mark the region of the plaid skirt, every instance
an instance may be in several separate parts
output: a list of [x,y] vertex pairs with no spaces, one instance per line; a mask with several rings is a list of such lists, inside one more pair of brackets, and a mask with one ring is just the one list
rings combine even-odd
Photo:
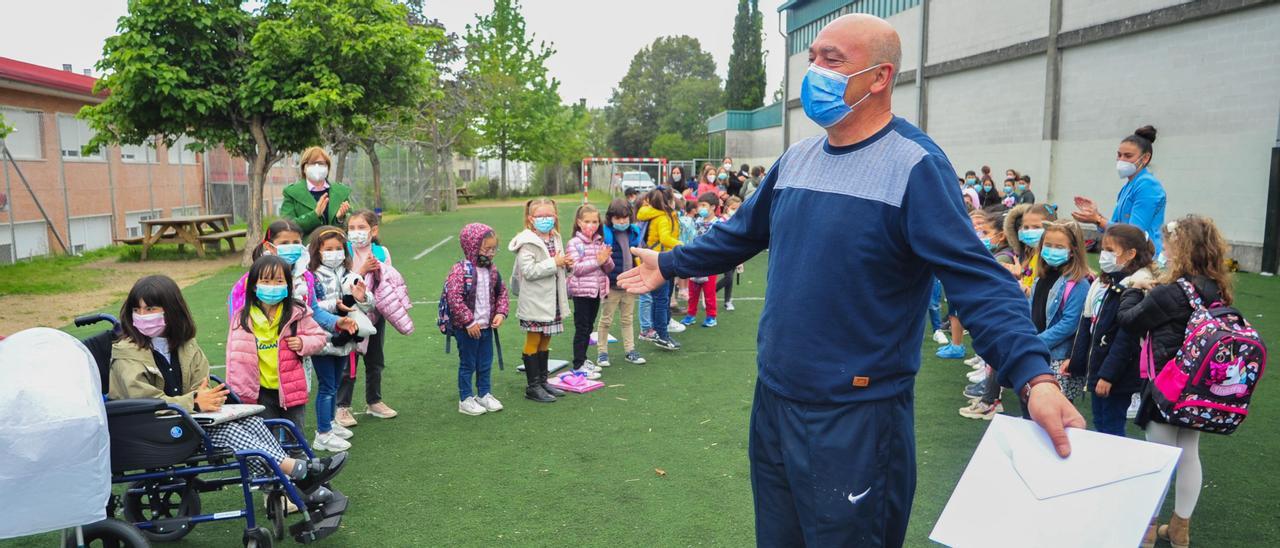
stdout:
[[[267,454],[279,464],[287,455],[276,438],[265,425],[262,418],[251,416],[221,424],[204,427],[215,448],[226,448],[234,451],[259,450]],[[273,475],[265,464],[258,458],[248,458],[248,463],[251,471],[255,476],[264,477]]]
[[1052,360],[1051,367],[1055,373],[1055,378],[1061,387],[1062,392],[1067,399],[1073,403],[1082,396],[1086,383],[1086,377],[1081,375],[1074,375],[1067,377],[1061,375],[1062,364],[1065,360]]

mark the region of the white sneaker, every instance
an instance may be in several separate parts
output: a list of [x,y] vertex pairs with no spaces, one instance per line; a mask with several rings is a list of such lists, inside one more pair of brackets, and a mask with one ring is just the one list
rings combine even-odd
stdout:
[[471,396],[466,399],[459,402],[458,409],[460,413],[472,416],[478,416],[486,413],[487,409],[479,403],[475,396]]
[[726,301],[724,304],[724,309],[728,311],[735,311],[736,309],[733,302],[731,301]]
[[933,331],[932,339],[936,344],[943,345],[949,344],[950,340],[949,336],[940,329]]
[[965,359],[964,363],[976,369],[980,366],[985,364],[984,360],[979,356],[976,355],[966,360]]
[[1139,393],[1132,394],[1131,403],[1126,412],[1127,419],[1135,419],[1137,416],[1141,402],[1141,397]]
[[686,331],[686,326],[679,322],[673,319],[669,321],[668,329],[670,333],[680,333]]
[[590,369],[585,365],[577,370],[585,375],[588,380],[597,380],[601,378],[600,372],[596,370]]
[[349,440],[353,436],[353,432],[347,428],[340,425],[336,420],[331,423],[331,432],[343,440]]
[[971,383],[976,383],[985,381],[988,375],[987,369],[984,366],[984,368],[976,370],[967,375],[967,377]]
[[495,412],[503,410],[503,406],[499,400],[490,393],[485,395],[477,400],[476,400],[487,412]]
[[324,433],[317,432],[312,444],[312,449],[334,452],[350,450],[351,444],[336,435],[332,432]]

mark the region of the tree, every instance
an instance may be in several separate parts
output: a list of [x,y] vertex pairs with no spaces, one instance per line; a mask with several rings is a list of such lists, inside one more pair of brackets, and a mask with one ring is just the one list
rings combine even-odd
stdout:
[[528,36],[518,0],[495,0],[493,13],[477,17],[476,24],[466,26],[466,70],[472,73],[484,91],[479,97],[477,133],[483,146],[481,152],[486,157],[501,159],[499,195],[504,197],[508,194],[507,167],[508,160],[535,161],[546,144],[557,137],[547,131],[561,107],[557,80],[548,77],[545,61],[555,52],[546,42],[534,43],[534,38]]
[[611,157],[616,155],[609,145],[610,128],[609,121],[609,108],[601,108],[591,109],[588,114],[588,118],[585,128],[585,141],[587,155],[595,157]]
[[649,156],[673,159],[688,159],[697,158],[704,155],[707,150],[705,142],[695,143],[676,133],[660,133],[654,140],[649,150]]
[[763,17],[759,9],[758,0],[739,0],[738,11],[735,17],[733,33],[734,37],[733,49],[730,57],[725,88],[725,108],[731,110],[752,110],[763,106],[766,84],[763,49]]
[[[94,89],[111,93],[102,103],[82,109],[81,114],[97,133],[86,148],[95,149],[107,144],[137,144],[157,134],[168,144],[185,133],[204,145],[219,144],[252,162],[248,241],[262,239],[263,186],[269,169],[286,154],[321,142],[321,127],[341,127],[357,135],[365,131],[376,114],[410,101],[432,70],[424,55],[426,46],[438,38],[429,31],[406,25],[406,8],[385,0],[266,0],[247,10],[240,0],[208,0],[192,3],[161,0],[133,0],[128,14],[118,20],[118,34],[108,38],[98,68],[104,75]],[[246,249],[243,262],[251,260],[251,249]]]
[[637,156],[645,154],[660,131],[658,119],[672,108],[672,89],[685,80],[710,80],[718,89],[719,79],[715,72],[715,62],[710,54],[702,50],[699,40],[690,36],[658,37],[651,45],[641,49],[632,59],[627,73],[614,90],[610,100],[610,146],[619,154],[626,156]]
[[[462,40],[456,33],[446,33],[443,39],[428,49],[427,56],[438,69],[436,76],[427,82],[427,89],[412,110],[410,134],[415,143],[430,148],[435,157],[432,167],[433,190],[440,199],[432,202],[437,204],[443,201],[443,209],[454,210],[457,205],[456,183],[453,179],[452,158],[455,152],[468,152],[476,138],[472,128],[480,101],[480,87],[472,72],[465,67],[455,68],[463,58]],[[443,25],[437,21],[430,21],[425,24],[443,29]]]
[[706,120],[722,110],[723,94],[716,80],[691,79],[679,82],[670,89],[670,107],[659,119],[659,129],[662,133],[679,135],[684,141],[683,154],[679,156],[661,155],[670,158],[689,159],[705,156],[707,152],[706,135]]

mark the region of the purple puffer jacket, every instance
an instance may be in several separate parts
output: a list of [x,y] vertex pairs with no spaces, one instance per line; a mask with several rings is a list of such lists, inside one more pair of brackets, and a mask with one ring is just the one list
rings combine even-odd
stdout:
[[[446,279],[445,294],[453,326],[460,329],[465,329],[475,322],[474,311],[476,293],[482,289],[490,291],[490,316],[487,323],[491,326],[496,316],[501,315],[505,318],[509,315],[509,301],[506,286],[499,287],[501,277],[495,265],[489,266],[489,287],[485,288],[476,287],[469,299],[465,294],[465,265],[460,261],[454,265]],[[481,223],[472,223],[463,227],[459,235],[459,241],[466,260],[474,265],[485,237],[494,234],[493,228]]]
[[[604,243],[602,235],[598,232],[590,238],[577,231],[574,236],[566,245],[568,255],[575,261],[572,274],[567,281],[568,296],[579,297],[601,298],[608,295],[610,282],[608,274],[615,266],[612,258],[611,247]],[[602,250],[610,250],[610,258],[603,264],[598,263],[597,257]]]
[[380,268],[380,272],[372,273],[369,277],[373,278],[371,286],[375,296],[375,311],[369,314],[371,320],[376,324],[379,316],[385,317],[388,322],[399,332],[404,335],[411,335],[414,331],[414,324],[409,312],[413,305],[408,293],[407,285],[402,275],[393,267],[389,264],[383,263]]

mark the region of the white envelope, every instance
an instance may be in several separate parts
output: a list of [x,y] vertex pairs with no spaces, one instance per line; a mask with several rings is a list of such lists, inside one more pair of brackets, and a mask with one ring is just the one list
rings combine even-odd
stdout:
[[997,414],[987,430],[931,534],[929,539],[952,547],[1114,547],[1133,548],[1139,545],[1150,520],[1162,503],[1181,449],[1074,428],[1067,430],[1073,452],[1068,459],[1059,459],[1045,431],[1030,421]]

